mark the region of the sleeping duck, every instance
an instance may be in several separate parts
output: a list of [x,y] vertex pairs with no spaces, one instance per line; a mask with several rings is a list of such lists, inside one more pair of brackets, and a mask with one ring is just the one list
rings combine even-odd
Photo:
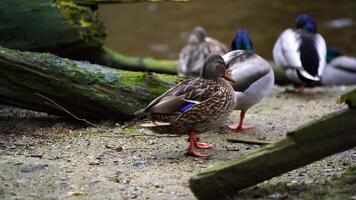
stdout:
[[272,68],[266,60],[253,52],[253,44],[246,30],[238,30],[231,46],[232,51],[224,55],[223,58],[230,74],[238,82],[231,83],[234,89],[236,104],[235,110],[241,110],[239,123],[230,125],[228,127],[233,130],[237,131],[241,131],[253,128],[253,125],[243,125],[243,120],[248,109],[257,103],[267,95],[271,90],[274,83],[274,74]]
[[189,134],[189,146],[187,150],[187,155],[202,157],[206,157],[207,155],[194,151],[196,147],[205,149],[213,147],[212,144],[197,142],[196,134],[204,133],[216,127],[226,120],[233,110],[236,104],[234,96],[234,91],[231,85],[228,81],[234,81],[227,73],[224,60],[218,55],[210,55],[205,61],[201,73],[199,77],[184,80],[176,86],[172,88],[154,100],[145,108],[137,112],[137,114],[147,116],[139,126],[151,129],[159,133],[178,134],[180,135]]
[[181,51],[179,57],[178,70],[178,74],[184,76],[200,76],[200,71],[204,63],[204,61],[209,55],[213,54],[224,55],[228,50],[226,46],[222,43],[212,38],[208,37],[204,28],[200,27],[195,27],[191,33],[186,44]]
[[356,84],[356,59],[355,57],[345,56],[342,54],[341,50],[335,47],[332,47],[327,49],[327,57],[326,55],[327,64],[324,71],[323,72],[321,77],[321,81],[322,85],[351,85]]
[[319,34],[317,32],[316,24],[310,16],[305,14],[300,14],[296,19],[296,29],[292,29],[290,28],[286,30],[280,35],[275,44],[273,50],[273,57],[275,62],[278,67],[282,68],[288,78],[300,87],[294,91],[298,92],[302,92],[305,86],[313,86],[320,85],[320,78],[325,66],[326,46],[324,38]]

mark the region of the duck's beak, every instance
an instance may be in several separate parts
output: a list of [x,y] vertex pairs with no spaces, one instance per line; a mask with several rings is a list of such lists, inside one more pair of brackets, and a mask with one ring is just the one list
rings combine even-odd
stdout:
[[227,71],[226,71],[223,77],[224,79],[229,81],[233,83],[236,83],[236,81],[232,78],[230,74],[229,75]]

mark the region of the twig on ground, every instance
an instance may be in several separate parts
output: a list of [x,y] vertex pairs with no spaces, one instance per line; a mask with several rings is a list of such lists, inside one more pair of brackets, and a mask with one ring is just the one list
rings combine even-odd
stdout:
[[53,100],[37,92],[34,93],[34,94],[43,98],[50,102],[54,105],[60,110],[68,114],[77,120],[84,122],[94,127],[99,129],[101,131],[105,131],[104,129],[93,123],[83,118],[80,118],[75,115],[62,106],[58,104]]
[[251,144],[260,145],[265,145],[273,143],[274,142],[268,141],[254,139],[250,139],[238,138],[228,138],[227,140],[228,142],[237,143]]

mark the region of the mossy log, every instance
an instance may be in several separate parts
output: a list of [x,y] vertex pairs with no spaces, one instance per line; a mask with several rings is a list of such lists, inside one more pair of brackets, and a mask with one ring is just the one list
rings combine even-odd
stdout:
[[111,3],[129,3],[146,2],[156,2],[163,1],[180,2],[187,2],[190,0],[73,0],[78,4],[82,5],[91,6],[100,4]]
[[22,0],[1,0],[0,3],[0,44],[5,47],[13,49],[39,51],[49,51],[58,54],[73,54],[87,48],[102,47],[106,35],[104,26],[99,20],[96,14],[87,7],[77,5],[71,0],[38,0],[34,1]]
[[[109,66],[114,68],[127,70],[132,71],[141,71],[162,73],[169,74],[177,74],[176,70],[177,66],[177,61],[171,60],[158,60],[153,58],[147,57],[137,57],[127,56],[114,51],[108,48],[104,47],[103,48],[93,49],[87,51],[78,56],[71,56],[75,59],[84,59],[93,63]],[[81,55],[85,55],[84,57]]]
[[356,107],[356,89],[354,90],[353,90],[347,93],[340,96],[337,100],[338,103],[346,103],[351,109],[355,109]]
[[345,109],[330,114],[320,119],[287,134],[286,138],[276,143],[264,147],[254,152],[217,165],[214,167],[202,170],[190,178],[190,187],[192,191],[198,199],[222,199],[237,194],[238,191],[274,177],[286,172],[316,161],[330,155],[347,150],[356,146],[356,111],[352,109]]
[[56,106],[37,94],[47,97],[77,116],[84,118],[111,118],[119,120],[126,120],[133,117],[134,112],[148,104],[153,99],[164,92],[177,82],[177,76],[140,72],[133,72],[115,69],[98,65],[61,58],[51,54],[45,53],[22,52],[0,47],[0,103],[4,104],[54,114],[65,115],[67,114]]

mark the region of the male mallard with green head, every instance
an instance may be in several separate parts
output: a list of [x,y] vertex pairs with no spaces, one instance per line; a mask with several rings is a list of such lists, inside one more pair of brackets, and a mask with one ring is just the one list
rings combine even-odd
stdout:
[[253,44],[248,34],[247,30],[242,29],[237,32],[232,44],[232,51],[224,55],[223,58],[232,77],[239,81],[236,83],[231,83],[235,91],[236,105],[235,110],[241,110],[239,123],[228,125],[229,128],[235,131],[241,131],[253,128],[253,125],[244,125],[243,123],[245,115],[248,109],[259,102],[261,100],[270,92],[274,83],[274,76],[272,68],[266,60],[253,52]]
[[204,133],[216,127],[226,120],[234,108],[236,104],[234,96],[234,91],[231,85],[228,81],[234,81],[227,73],[224,60],[218,55],[210,55],[205,61],[199,77],[190,79],[186,79],[151,102],[147,107],[142,110],[138,111],[138,115],[146,114],[149,116],[138,125],[141,127],[149,128],[159,133],[178,134],[189,134],[189,144],[187,155],[202,157],[208,156],[195,151],[195,147],[206,149],[214,146],[211,144],[198,142],[196,138],[196,134]]
[[304,90],[304,86],[316,86],[320,85],[320,78],[325,66],[326,44],[324,39],[317,31],[316,25],[312,17],[306,14],[299,14],[296,19],[296,29],[287,29],[281,33],[274,46],[273,51],[273,57],[276,64],[279,67],[283,70],[287,78],[294,82],[295,84],[301,86],[293,91],[295,92],[301,92]]

